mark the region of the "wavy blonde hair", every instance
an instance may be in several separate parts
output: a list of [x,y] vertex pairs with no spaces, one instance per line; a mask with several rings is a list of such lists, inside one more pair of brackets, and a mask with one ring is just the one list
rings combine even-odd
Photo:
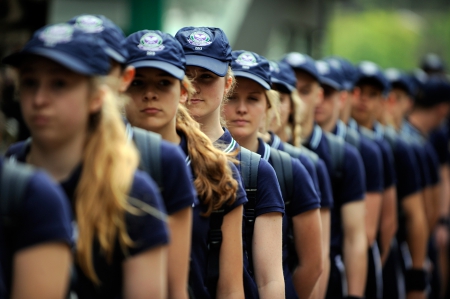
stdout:
[[291,106],[291,113],[288,119],[288,124],[285,129],[290,130],[289,134],[292,138],[292,144],[297,147],[301,147],[301,136],[303,117],[304,113],[305,105],[301,99],[298,92],[295,88],[290,94]]
[[[208,207],[203,216],[208,217],[212,212],[220,209],[225,204],[231,205],[236,199],[236,195],[238,184],[235,180],[230,166],[232,162],[236,162],[233,157],[235,154],[228,155],[215,147],[211,140],[201,131],[200,126],[191,116],[185,106],[180,104],[176,116],[176,129],[186,135],[188,150],[191,161],[191,165],[195,178],[194,183],[200,200]],[[185,76],[182,82],[182,86],[188,93],[188,100],[195,91],[190,80]]]
[[101,110],[89,116],[88,131],[83,154],[83,168],[80,180],[76,190],[75,208],[79,234],[77,242],[76,260],[85,274],[96,284],[100,284],[93,265],[92,255],[94,238],[98,239],[102,251],[110,263],[113,254],[115,242],[117,238],[122,250],[126,253],[128,247],[133,246],[133,243],[127,232],[125,218],[125,214],[128,208],[127,198],[133,181],[134,173],[137,169],[139,158],[137,150],[131,142],[127,142],[125,127],[119,111],[119,102],[110,89],[104,85],[100,86],[99,79],[91,79],[91,95],[95,96],[99,92],[103,93],[103,104]]

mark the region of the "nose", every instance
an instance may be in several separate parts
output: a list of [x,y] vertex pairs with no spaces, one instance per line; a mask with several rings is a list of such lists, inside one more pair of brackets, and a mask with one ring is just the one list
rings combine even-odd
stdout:
[[33,99],[33,104],[36,108],[37,107],[45,106],[49,99],[49,95],[45,86],[41,85],[40,85],[36,88],[35,93]]
[[247,107],[244,100],[239,100],[237,104],[237,105],[236,109],[238,114],[243,115],[247,113]]
[[143,95],[143,101],[147,102],[148,101],[153,101],[158,99],[158,95],[155,90],[155,88],[149,87],[145,90],[145,91]]

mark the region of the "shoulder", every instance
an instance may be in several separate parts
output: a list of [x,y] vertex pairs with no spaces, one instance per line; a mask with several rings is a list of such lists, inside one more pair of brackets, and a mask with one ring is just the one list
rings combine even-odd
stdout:
[[186,156],[180,147],[174,144],[172,144],[166,141],[162,140],[161,143],[161,158],[163,161],[165,166],[167,163],[176,165],[177,164],[182,163],[182,165],[185,165],[185,162]]
[[159,192],[156,184],[152,178],[144,171],[136,170],[134,174],[132,186],[130,191],[130,195],[137,198],[137,199],[142,200],[148,202],[156,202],[160,204]]
[[26,141],[21,141],[16,143],[15,143],[11,145],[10,146],[7,150],[5,154],[6,157],[14,156],[19,154],[23,151],[25,144],[26,146]]

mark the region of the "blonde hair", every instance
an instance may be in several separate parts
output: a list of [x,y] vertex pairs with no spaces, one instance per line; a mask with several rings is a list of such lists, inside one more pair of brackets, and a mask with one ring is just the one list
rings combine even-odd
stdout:
[[266,90],[264,95],[265,95],[268,107],[267,114],[264,131],[265,132],[267,131],[273,119],[277,122],[278,125],[280,125],[280,95],[278,91],[274,90]]
[[103,104],[100,111],[90,116],[87,136],[83,154],[83,168],[80,180],[75,193],[75,208],[79,233],[77,244],[76,259],[84,273],[96,284],[100,283],[94,269],[92,257],[94,238],[98,239],[102,251],[110,263],[113,254],[115,241],[118,240],[122,250],[126,253],[128,247],[134,245],[127,232],[125,218],[125,214],[128,205],[127,200],[139,159],[138,153],[132,142],[127,142],[124,123],[119,112],[119,103],[109,88],[104,85],[100,87],[97,79],[91,79],[92,94],[103,92]]
[[294,146],[301,147],[301,125],[303,121],[303,117],[304,113],[305,105],[301,99],[298,92],[295,88],[290,94],[291,106],[291,113],[288,119],[288,124],[285,129],[290,130],[290,134],[292,138],[292,143]]

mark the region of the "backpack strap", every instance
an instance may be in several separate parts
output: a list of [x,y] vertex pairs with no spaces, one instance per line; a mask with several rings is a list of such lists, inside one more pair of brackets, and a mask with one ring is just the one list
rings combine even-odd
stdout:
[[293,174],[291,156],[281,151],[275,149],[271,149],[271,153],[272,165],[276,173],[285,204],[285,208],[287,211],[293,196],[293,189],[294,185],[293,180]]
[[140,153],[140,163],[139,168],[148,173],[152,177],[159,187],[160,191],[163,189],[163,183],[161,163],[161,143],[162,139],[161,135],[141,129],[142,128],[132,127],[133,139]]
[[284,143],[283,144],[284,148],[284,152],[288,153],[291,157],[298,159],[301,155],[302,153],[301,149],[290,144],[286,142]]
[[0,214],[1,220],[5,228],[5,232],[12,237],[14,236],[13,230],[19,221],[18,216],[20,213],[21,207],[26,189],[26,187],[33,173],[33,168],[23,164],[18,164],[12,160],[6,159],[3,163],[0,180]]
[[353,146],[359,151],[360,151],[360,137],[357,131],[351,128],[347,128],[346,134],[345,137],[345,141],[352,145]]
[[248,201],[246,205],[244,206],[245,210],[245,235],[246,247],[248,255],[250,269],[253,269],[252,252],[252,244],[255,218],[255,209],[257,190],[257,183],[258,169],[261,158],[259,154],[254,153],[247,149],[240,146],[240,170],[244,185]]
[[329,133],[326,133],[325,136],[328,142],[330,152],[332,168],[333,170],[334,177],[339,179],[342,178],[343,173],[344,153],[345,142],[343,139],[333,135]]
[[223,220],[225,213],[223,208],[213,211],[210,216],[210,220],[208,236],[208,246],[207,269],[206,287],[213,298],[217,291],[217,285],[220,273],[220,250],[222,242],[222,232],[221,228]]
[[317,164],[319,163],[319,156],[314,152],[305,147],[301,147],[303,148],[300,148],[301,152],[311,159],[311,160],[316,168],[317,168]]

